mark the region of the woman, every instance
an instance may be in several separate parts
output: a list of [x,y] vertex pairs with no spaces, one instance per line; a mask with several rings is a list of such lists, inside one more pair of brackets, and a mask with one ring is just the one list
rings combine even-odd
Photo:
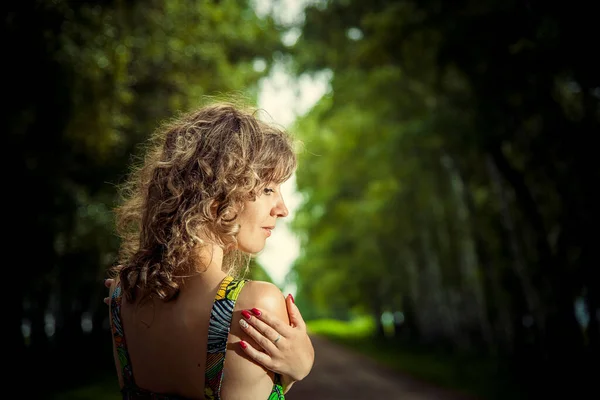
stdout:
[[153,135],[147,154],[124,187],[124,201],[116,211],[118,232],[122,240],[119,265],[112,269],[114,280],[109,290],[114,356],[123,398],[178,399],[182,398],[235,399],[282,399],[292,383],[305,377],[312,368],[314,353],[303,322],[289,295],[286,300],[276,286],[269,283],[236,279],[248,256],[261,251],[276,225],[276,220],[289,215],[280,188],[297,167],[291,139],[286,133],[255,118],[254,113],[229,104],[215,104],[186,114],[164,125]]

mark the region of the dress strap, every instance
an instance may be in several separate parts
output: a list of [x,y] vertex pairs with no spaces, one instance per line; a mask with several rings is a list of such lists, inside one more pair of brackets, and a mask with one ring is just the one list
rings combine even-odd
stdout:
[[227,341],[233,316],[233,311],[238,297],[243,287],[248,280],[235,280],[232,276],[228,276],[223,279],[219,288],[212,307],[208,331],[207,354],[207,358],[205,376],[205,399],[219,400],[223,374],[224,363],[227,347]]
[[122,298],[121,293],[122,292],[120,282],[117,281],[115,289],[112,294],[110,307],[111,309],[111,324],[114,341],[117,354],[121,368],[122,378],[123,378],[124,388],[130,388],[135,386],[130,359],[127,349],[125,336],[120,314]]

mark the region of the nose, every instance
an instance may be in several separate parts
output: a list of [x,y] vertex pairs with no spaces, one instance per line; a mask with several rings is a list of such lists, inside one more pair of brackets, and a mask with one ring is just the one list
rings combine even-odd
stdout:
[[271,214],[272,216],[281,217],[287,217],[289,213],[289,211],[284,201],[283,196],[279,196],[277,201],[273,208],[272,209]]

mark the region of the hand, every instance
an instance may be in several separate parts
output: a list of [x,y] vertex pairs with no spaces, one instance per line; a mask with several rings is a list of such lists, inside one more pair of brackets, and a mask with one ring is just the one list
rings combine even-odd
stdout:
[[[104,286],[110,290],[111,287],[114,282],[114,279],[110,278],[108,279],[106,279],[104,283]],[[105,304],[110,305],[110,297],[105,297],[103,301],[104,301]]]
[[306,325],[291,295],[287,295],[286,304],[291,326],[289,326],[278,319],[256,309],[251,310],[253,315],[248,319],[240,319],[240,327],[263,349],[256,349],[244,341],[240,342],[242,349],[249,357],[270,370],[284,376],[284,380],[292,383],[300,380],[307,376],[312,368],[314,361],[314,349],[306,329]]

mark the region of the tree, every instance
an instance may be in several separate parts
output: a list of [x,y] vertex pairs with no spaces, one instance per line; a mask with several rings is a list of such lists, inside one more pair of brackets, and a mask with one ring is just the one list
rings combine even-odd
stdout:
[[[15,274],[14,312],[8,323],[11,340],[19,351],[17,371],[29,370],[28,381],[43,371],[49,382],[72,384],[92,368],[110,365],[110,342],[103,327],[106,317],[101,280],[114,259],[118,243],[113,234],[111,209],[117,200],[115,189],[152,130],[165,119],[202,102],[205,97],[234,93],[255,102],[257,80],[268,72],[272,53],[281,47],[278,29],[270,17],[258,18],[249,3],[239,0],[191,3],[177,0],[154,0],[145,2],[127,1],[51,1],[28,1],[4,5],[3,38],[7,38],[5,50],[9,57],[4,83],[10,100],[4,109],[4,130],[7,134],[11,171],[4,183],[16,199],[10,207],[11,249],[18,262]],[[62,368],[47,369],[43,359],[65,360],[56,356],[74,348],[80,349],[81,362],[88,361],[91,366],[80,365],[68,381],[52,378]],[[82,320],[89,313],[93,316],[93,332],[86,335],[81,328]],[[21,332],[22,326],[32,331],[26,343]],[[254,68],[257,60],[264,61],[266,69]]]
[[[309,6],[301,37],[293,50],[298,72],[332,70],[331,93],[296,126],[308,147],[298,172],[298,188],[307,196],[295,223],[305,249],[295,268],[304,296],[309,296],[331,314],[340,302],[347,308],[359,306],[377,315],[382,309],[402,307],[401,297],[414,302],[421,339],[511,354],[524,373],[536,370],[572,385],[586,386],[587,362],[598,358],[598,322],[592,318],[586,329],[575,321],[574,301],[585,294],[590,315],[596,313],[598,287],[590,235],[599,219],[590,183],[598,181],[600,171],[592,165],[593,149],[586,139],[600,127],[599,62],[586,56],[595,34],[591,11],[581,4],[567,10],[542,2],[485,2],[345,1]],[[311,279],[317,269],[320,280]]]

